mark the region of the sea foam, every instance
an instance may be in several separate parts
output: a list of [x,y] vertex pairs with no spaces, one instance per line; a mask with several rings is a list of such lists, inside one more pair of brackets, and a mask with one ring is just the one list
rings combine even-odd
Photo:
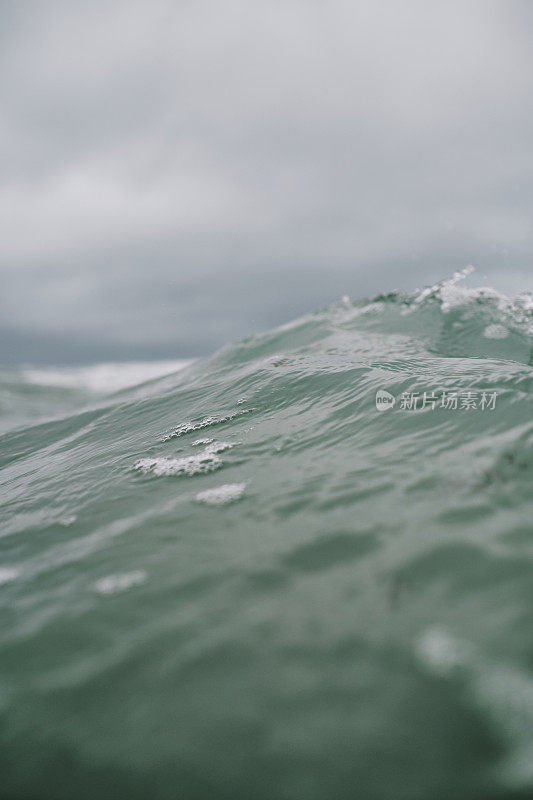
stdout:
[[166,476],[193,475],[211,472],[221,467],[223,462],[218,454],[234,446],[230,443],[222,442],[207,445],[202,451],[193,455],[177,458],[159,457],[138,459],[133,468],[145,474],[151,473],[157,477]]
[[196,496],[196,501],[211,505],[224,505],[235,501],[241,498],[244,492],[246,485],[245,481],[242,483],[226,484],[199,492]]

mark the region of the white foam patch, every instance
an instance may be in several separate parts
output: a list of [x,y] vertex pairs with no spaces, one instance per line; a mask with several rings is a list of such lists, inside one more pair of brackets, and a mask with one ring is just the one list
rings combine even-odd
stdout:
[[509,334],[509,330],[502,325],[498,324],[493,324],[486,327],[483,334],[485,338],[492,339],[502,339],[506,338]]
[[14,568],[0,567],[0,586],[11,581],[15,580],[19,577],[20,571]]
[[230,442],[211,443],[200,452],[191,456],[176,458],[157,457],[153,458],[143,458],[134,463],[134,468],[144,474],[150,473],[158,477],[165,476],[171,476],[204,474],[216,470],[222,466],[222,460],[218,454],[234,446]]
[[211,443],[215,440],[212,438],[200,438],[202,439],[198,439],[193,442],[192,441],[192,446],[206,445]]
[[147,578],[147,574],[145,570],[137,570],[129,573],[119,573],[109,575],[97,581],[94,585],[94,590],[98,593],[104,595],[111,595],[123,592],[133,587],[143,584]]
[[151,473],[158,477],[165,476],[193,475],[207,473],[218,469],[222,464],[222,460],[215,454],[211,453],[207,455],[192,456],[177,459],[165,458],[161,457],[155,458],[145,458],[141,459],[135,463],[134,468],[144,474]]
[[222,505],[239,500],[242,497],[247,483],[243,482],[244,483],[227,484],[200,492],[196,496],[196,501],[212,505]]

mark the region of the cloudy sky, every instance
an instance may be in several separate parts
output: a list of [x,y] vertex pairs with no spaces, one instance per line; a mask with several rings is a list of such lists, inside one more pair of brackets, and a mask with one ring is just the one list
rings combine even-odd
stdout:
[[353,298],[396,288],[410,289],[435,281],[472,262],[478,271],[476,281],[512,293],[533,288],[533,3],[523,0],[254,0],[92,0],[47,0],[37,3],[6,1],[0,7],[0,362],[77,362],[111,358],[179,357],[207,353],[235,337],[265,329],[348,294]]

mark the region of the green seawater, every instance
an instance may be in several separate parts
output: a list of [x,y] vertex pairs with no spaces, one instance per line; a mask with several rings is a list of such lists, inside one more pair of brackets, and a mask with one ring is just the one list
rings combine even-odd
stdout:
[[[511,302],[488,290],[461,290],[457,277],[416,295],[395,293],[369,301],[332,305],[276,330],[241,341],[164,378],[104,397],[26,384],[13,373],[0,378],[0,795],[3,800],[370,800],[497,800],[533,797],[533,315],[530,295]],[[376,392],[388,391],[396,404],[377,410]],[[457,408],[443,406],[443,392],[458,396]]]

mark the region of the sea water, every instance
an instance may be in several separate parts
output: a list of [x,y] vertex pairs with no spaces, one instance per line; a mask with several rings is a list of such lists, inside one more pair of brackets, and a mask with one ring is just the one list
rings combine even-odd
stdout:
[[158,376],[141,371],[118,386],[102,373],[37,374],[22,370],[2,373],[0,389],[0,793],[4,800],[140,799],[325,800],[489,800],[533,796],[533,314],[530,294],[509,300],[489,289],[465,289],[459,275],[413,295],[395,292],[371,300],[334,304],[275,330],[229,345],[209,359],[163,367]]

